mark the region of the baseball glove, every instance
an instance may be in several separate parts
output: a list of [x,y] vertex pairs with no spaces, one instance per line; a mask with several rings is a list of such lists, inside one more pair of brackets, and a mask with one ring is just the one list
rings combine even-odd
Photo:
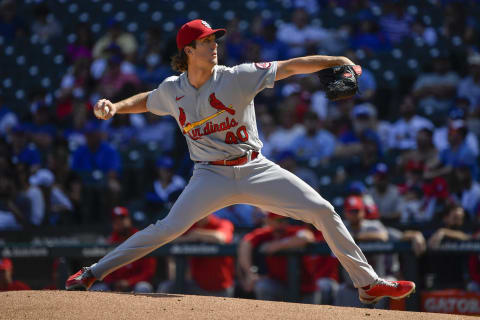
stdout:
[[333,101],[350,98],[358,92],[358,78],[362,72],[361,66],[357,65],[342,65],[321,70],[318,73],[322,88],[325,92],[328,99]]

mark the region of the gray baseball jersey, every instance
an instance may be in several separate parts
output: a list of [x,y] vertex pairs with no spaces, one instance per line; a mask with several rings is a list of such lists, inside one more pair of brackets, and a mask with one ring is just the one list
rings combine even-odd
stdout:
[[213,74],[209,80],[201,87],[197,89],[190,84],[186,72],[178,76],[173,76],[166,79],[154,90],[148,95],[147,106],[149,111],[158,115],[170,115],[175,118],[188,143],[191,159],[195,161],[211,161],[237,158],[252,150],[260,151],[262,144],[258,136],[253,99],[255,95],[265,88],[273,88],[277,65],[276,61],[265,63],[254,63],[244,64],[233,67],[215,66]]

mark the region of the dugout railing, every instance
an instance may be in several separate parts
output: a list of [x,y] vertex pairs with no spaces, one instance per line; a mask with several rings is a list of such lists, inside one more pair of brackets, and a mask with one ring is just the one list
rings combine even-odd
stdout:
[[[66,264],[69,259],[99,259],[112,250],[115,246],[94,244],[62,245],[46,245],[26,243],[12,243],[0,243],[0,257],[19,259],[52,258],[64,258],[62,263]],[[182,292],[185,282],[185,275],[187,267],[187,257],[192,256],[237,256],[237,244],[222,245],[205,243],[180,243],[178,244],[167,244],[152,252],[149,256],[166,257],[173,257],[176,263],[175,284],[176,291]],[[364,254],[400,254],[402,272],[405,278],[414,281],[419,284],[419,277],[417,259],[413,253],[410,242],[402,241],[398,242],[362,242],[358,243]],[[331,251],[326,243],[314,243],[302,249],[288,250],[277,253],[288,257],[288,271],[289,301],[297,302],[300,295],[300,258],[304,255],[330,255]],[[429,249],[426,254],[459,254],[480,253],[480,241],[467,241],[463,242],[445,242],[436,250]],[[406,310],[419,311],[419,296],[418,292],[406,300]],[[64,265],[59,267],[59,273],[67,272],[68,268]],[[68,275],[64,274],[59,277],[63,279]]]

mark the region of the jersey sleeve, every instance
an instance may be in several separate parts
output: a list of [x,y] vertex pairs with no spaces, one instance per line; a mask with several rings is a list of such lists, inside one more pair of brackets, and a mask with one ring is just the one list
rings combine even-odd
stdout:
[[237,77],[239,87],[243,95],[249,100],[253,99],[259,92],[265,88],[273,88],[277,69],[277,62],[275,61],[273,62],[251,63],[242,64],[234,67],[234,71]]
[[[171,110],[169,107],[169,99],[168,86],[169,88],[168,82],[164,81],[157,88],[150,92],[147,98],[147,108],[150,112],[160,116],[171,115]],[[170,95],[173,96],[174,92]]]

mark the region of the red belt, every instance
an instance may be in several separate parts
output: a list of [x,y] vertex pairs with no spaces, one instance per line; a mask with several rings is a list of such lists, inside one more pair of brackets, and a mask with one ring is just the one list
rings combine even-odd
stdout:
[[[208,161],[207,162],[197,161],[195,162],[199,163],[202,163],[214,165],[231,166],[237,166],[245,164],[248,162],[248,154],[245,155],[235,159],[229,160]],[[254,151],[251,154],[251,159],[249,160],[253,160],[256,159],[260,152]]]

